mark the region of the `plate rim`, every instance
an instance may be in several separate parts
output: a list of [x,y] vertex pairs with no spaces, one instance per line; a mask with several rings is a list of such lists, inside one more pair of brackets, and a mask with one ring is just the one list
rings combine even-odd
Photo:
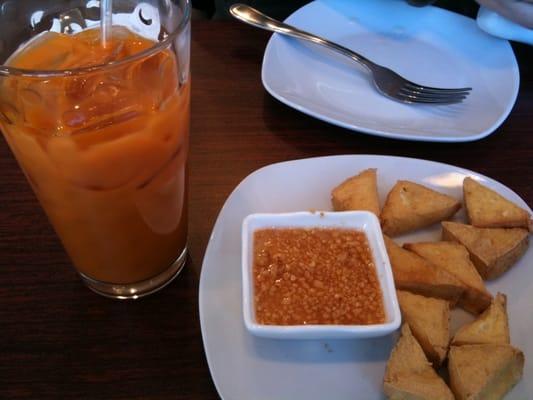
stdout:
[[533,210],[521,196],[508,186],[493,178],[469,169],[442,162],[418,158],[401,156],[376,154],[342,154],[340,155],[335,155],[312,157],[307,157],[282,161],[263,166],[253,171],[244,177],[236,186],[227,197],[217,216],[209,237],[209,240],[203,256],[198,288],[198,308],[201,334],[203,347],[211,379],[215,387],[218,394],[222,400],[228,400],[221,391],[220,386],[213,372],[212,359],[207,348],[206,339],[206,329],[204,325],[204,315],[202,311],[204,303],[202,292],[202,288],[205,284],[206,268],[206,261],[209,250],[212,245],[212,239],[221,222],[224,210],[229,207],[230,200],[238,193],[248,180],[268,169],[275,168],[287,164],[300,162],[331,159],[352,158],[356,159],[359,158],[384,159],[390,160],[428,163],[437,166],[447,168],[451,168],[456,171],[482,178],[490,182],[494,182],[504,187],[520,199],[523,204],[520,204],[531,214],[533,214]]
[[[510,42],[505,39],[498,39],[506,43],[506,46],[511,53],[512,61],[512,74],[514,89],[506,108],[492,125],[481,132],[477,132],[470,135],[460,137],[421,135],[413,135],[402,133],[393,133],[389,131],[356,125],[348,123],[317,113],[310,109],[294,102],[274,90],[269,84],[266,71],[267,57],[272,51],[277,42],[282,39],[283,34],[273,33],[269,39],[264,51],[261,69],[261,79],[263,86],[268,93],[277,100],[286,105],[309,116],[327,123],[347,129],[354,132],[355,134],[360,133],[392,139],[403,140],[427,142],[453,143],[470,142],[482,139],[493,133],[503,124],[510,114],[517,100],[520,86],[520,73],[518,63]],[[295,15],[305,8],[312,8],[321,0],[315,0],[297,9],[284,20],[287,21]],[[427,6],[437,9],[444,14],[450,14],[459,19],[472,19],[463,15],[431,5]],[[476,20],[472,20],[474,24]]]

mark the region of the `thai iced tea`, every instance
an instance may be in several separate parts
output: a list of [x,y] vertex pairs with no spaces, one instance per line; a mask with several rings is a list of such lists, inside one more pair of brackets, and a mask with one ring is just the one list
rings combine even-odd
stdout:
[[[74,35],[48,32],[31,41],[12,56],[7,64],[11,67],[35,70],[72,70],[76,72],[57,76],[13,75],[0,80],[0,123],[5,137],[77,269],[89,279],[115,284],[128,284],[150,279],[166,270],[186,248],[187,217],[186,206],[186,170],[189,132],[190,86],[187,71],[182,71],[176,54],[169,48],[139,56],[140,52],[154,47],[154,42],[121,27],[113,27],[111,42],[104,48],[101,44],[99,29],[89,29]],[[87,68],[81,73],[79,68],[101,65],[108,64],[104,67]]]

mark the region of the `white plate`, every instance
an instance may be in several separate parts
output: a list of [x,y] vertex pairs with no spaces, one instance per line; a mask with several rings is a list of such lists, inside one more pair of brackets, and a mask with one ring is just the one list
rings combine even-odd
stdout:
[[462,142],[480,139],[492,133],[505,119],[515,103],[519,86],[518,66],[509,42],[490,36],[478,28],[475,20],[432,6],[420,8],[409,6],[405,0],[317,0],[301,8],[287,19],[288,23],[331,40],[359,52],[378,63],[390,67],[410,80],[430,86],[443,87],[472,87],[473,91],[464,103],[450,106],[409,105],[391,100],[381,95],[375,90],[368,74],[346,59],[319,46],[276,34],[272,36],[265,51],[262,72],[263,85],[270,94],[282,102],[300,111],[327,122],[357,131],[391,138],[443,142]]
[[[246,215],[259,212],[289,212],[303,210],[330,210],[330,190],[349,176],[369,167],[378,167],[378,185],[381,202],[397,179],[407,179],[416,181],[458,198],[462,197],[461,182],[466,175],[478,177],[482,182],[523,207],[529,209],[520,197],[502,184],[474,172],[448,165],[422,160],[386,156],[352,155],[308,159],[275,164],[256,171],[241,182],[226,201],[215,224],[204,258],[200,280],[199,297],[201,327],[205,351],[211,373],[219,394],[225,400],[289,400],[360,399],[369,400],[381,398],[381,385],[385,364],[395,340],[394,334],[382,338],[355,340],[294,340],[288,341],[255,337],[246,331],[242,315],[241,278],[241,224]],[[533,329],[533,314],[530,309],[533,302],[533,251],[530,247],[522,259],[509,271],[499,279],[487,285],[492,294],[499,290],[507,294],[510,319],[512,344],[523,350],[527,359],[523,379],[505,399],[533,399],[533,341],[530,336]],[[399,241],[410,240],[438,240],[440,230],[437,224],[433,229],[401,237]],[[456,325],[470,318],[466,313],[454,311],[452,321]],[[460,212],[457,219],[463,219],[465,214]]]

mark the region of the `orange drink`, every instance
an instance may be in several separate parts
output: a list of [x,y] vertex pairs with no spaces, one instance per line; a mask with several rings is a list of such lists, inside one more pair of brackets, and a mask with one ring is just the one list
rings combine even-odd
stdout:
[[[18,161],[76,268],[88,286],[104,295],[122,298],[137,297],[163,287],[183,266],[187,239],[187,158],[189,141],[190,87],[187,62],[181,62],[178,51],[172,51],[173,44],[158,47],[153,41],[120,26],[113,26],[111,40],[103,47],[99,28],[87,29],[75,34],[46,32],[34,38],[14,53],[5,64],[16,72],[0,80],[0,123],[4,136]],[[16,74],[17,70],[45,71],[44,73]],[[56,74],[47,71],[68,71]]]

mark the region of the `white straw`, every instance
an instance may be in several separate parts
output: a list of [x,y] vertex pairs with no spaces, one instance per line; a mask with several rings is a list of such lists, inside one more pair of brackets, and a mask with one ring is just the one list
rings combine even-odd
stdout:
[[103,48],[107,47],[111,39],[112,21],[112,0],[100,0],[101,22],[101,40]]

